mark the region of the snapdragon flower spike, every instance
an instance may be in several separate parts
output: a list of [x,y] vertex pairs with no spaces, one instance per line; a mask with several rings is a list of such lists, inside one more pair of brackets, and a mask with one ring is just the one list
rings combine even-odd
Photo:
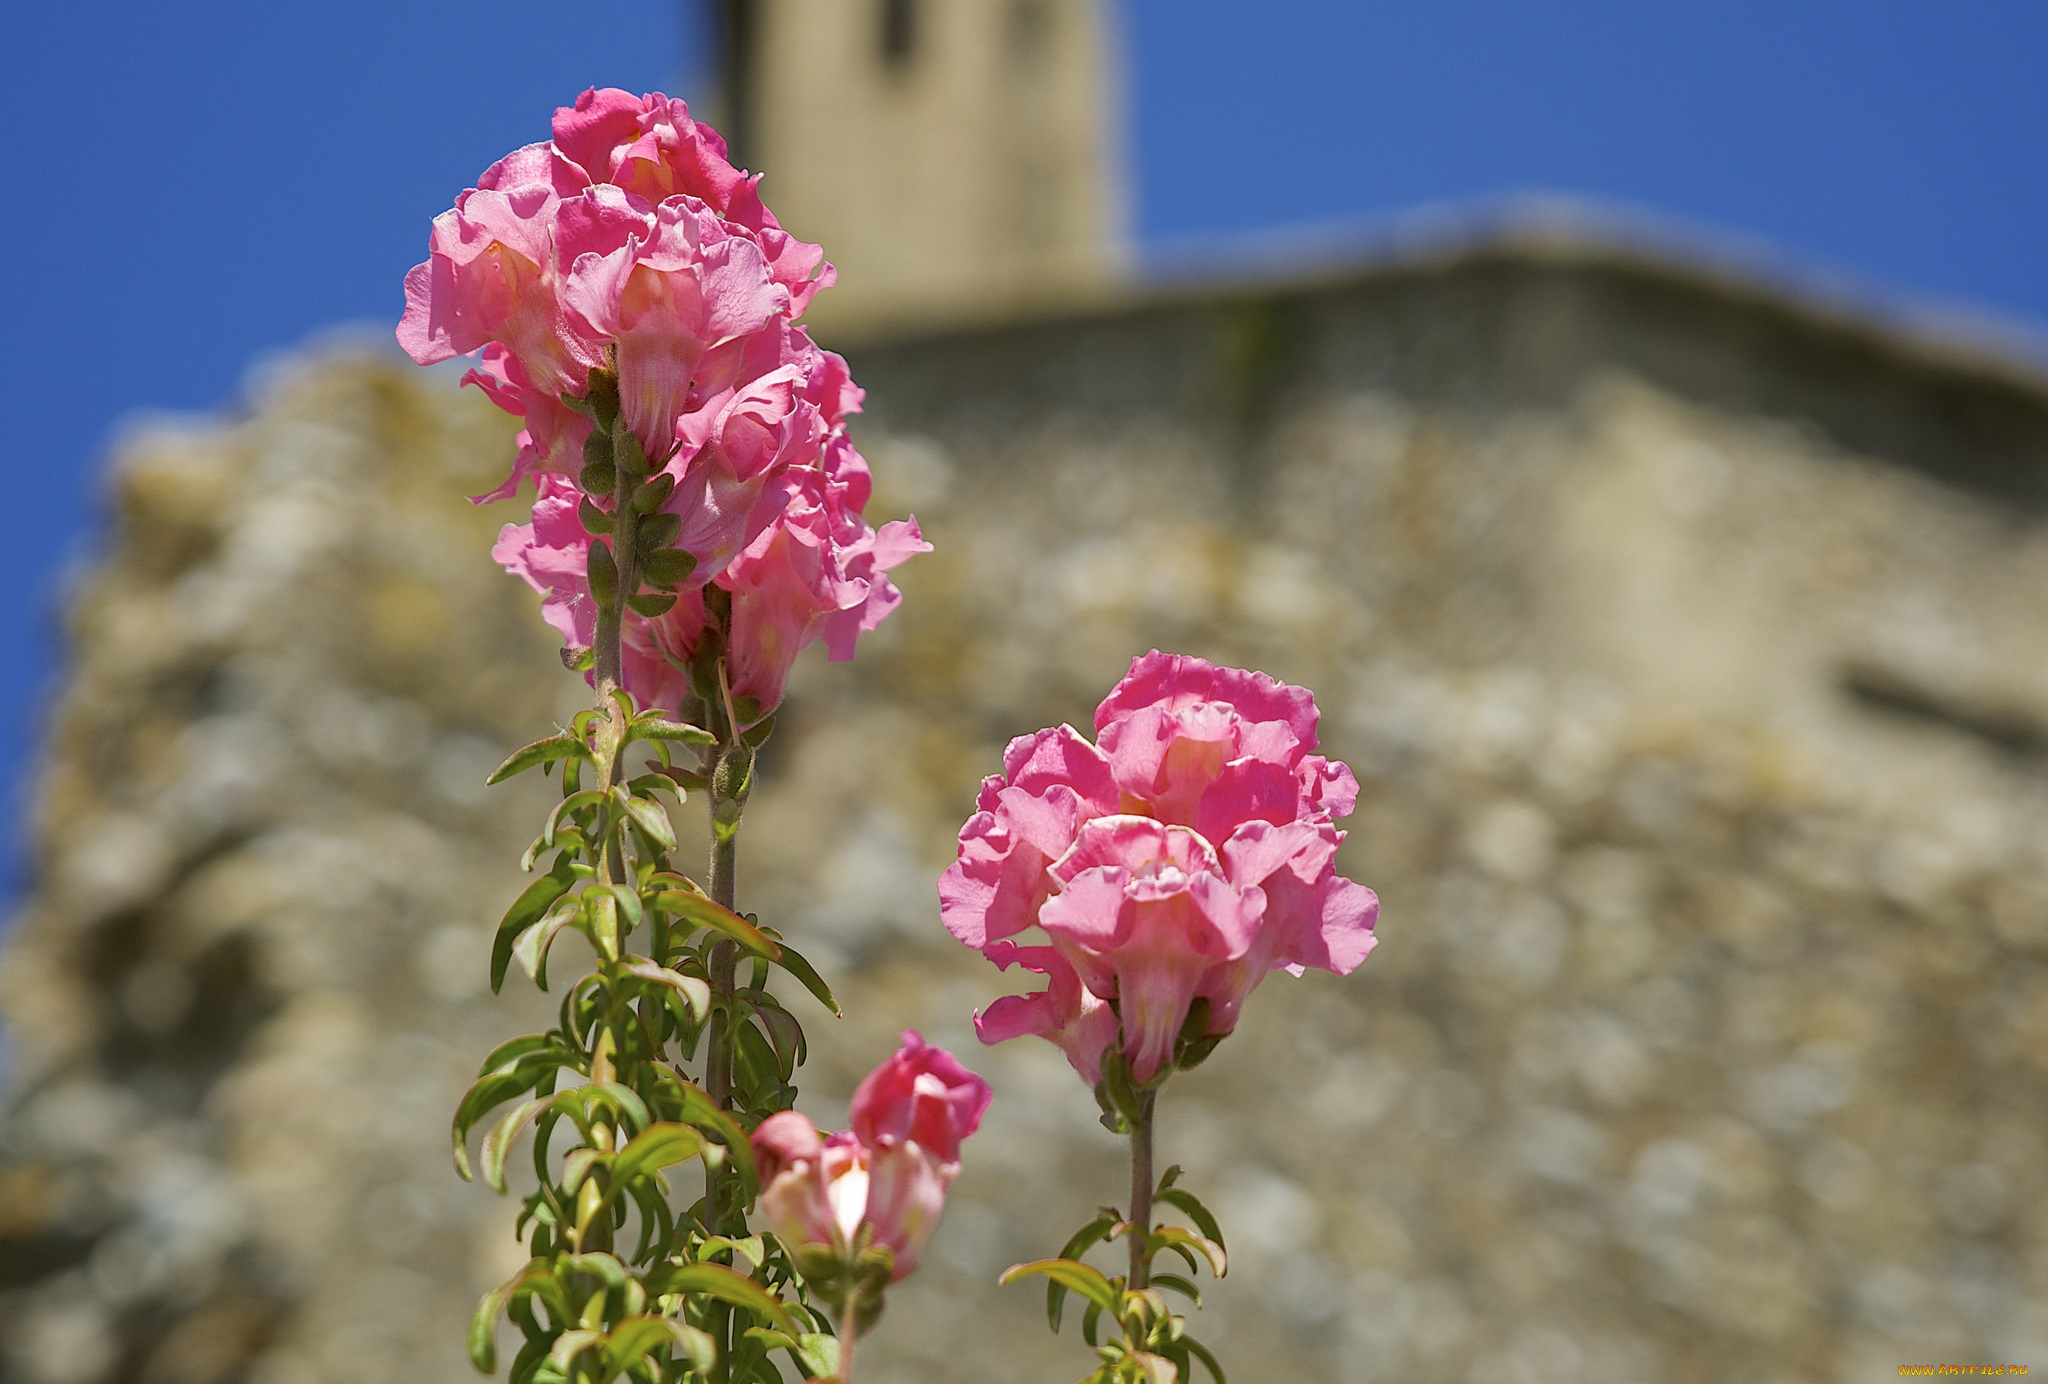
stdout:
[[[757,179],[731,166],[722,140],[677,100],[604,89],[556,112],[551,139],[508,154],[434,222],[430,259],[410,273],[399,341],[423,365],[481,349],[481,363],[464,378],[525,423],[512,476],[480,500],[505,499],[534,483],[532,521],[504,528],[493,556],[543,594],[543,613],[572,649],[589,647],[597,622],[588,575],[592,532],[622,522],[602,477],[614,446],[638,446],[659,492],[660,547],[677,555],[641,567],[641,575],[677,599],[658,615],[628,611],[622,632],[624,684],[645,704],[673,706],[690,691],[688,664],[714,633],[727,659],[732,693],[755,720],[778,705],[797,652],[822,640],[835,660],[850,659],[859,634],[875,629],[901,599],[886,573],[927,546],[912,519],[871,528],[862,516],[871,485],[844,427],[863,399],[840,357],[817,348],[795,319],[835,274],[818,249],[786,234],[759,199]],[[716,583],[730,598],[730,626],[714,623],[702,589]],[[619,432],[592,437],[615,403]],[[599,473],[585,473],[586,454],[599,459]]]
[[[761,1203],[775,1231],[808,1281],[831,1301],[842,1303],[849,1286],[860,1299],[874,1298],[885,1283],[899,1281],[913,1271],[941,1216],[947,1191],[960,1169],[961,1142],[976,1130],[991,1098],[988,1085],[944,1050],[926,1044],[919,1033],[909,1031],[898,1051],[860,1084],[852,1103],[852,1128],[824,1138],[804,1115],[789,1110],[768,1117],[751,1138],[763,1186]],[[879,1304],[863,1301],[863,1312]]]
[[[1334,859],[1344,835],[1333,823],[1356,805],[1357,782],[1347,767],[1316,754],[1318,714],[1311,693],[1260,674],[1154,651],[1142,657],[1097,709],[1095,744],[1067,725],[1018,738],[1006,749],[1003,774],[984,780],[976,813],[961,830],[958,858],[939,880],[942,917],[953,934],[1003,968],[1015,963],[1048,976],[1048,987],[1035,995],[1001,998],[976,1017],[977,1033],[988,1043],[1033,1032],[1056,1043],[1091,1086],[1102,1079],[1102,1057],[1117,1046],[1138,1083],[1151,1083],[1172,1069],[1177,1044],[1186,1037],[1217,1039],[1235,1029],[1245,998],[1271,970],[1316,968],[1348,975],[1372,949],[1378,904],[1373,892],[1335,873]],[[1198,1000],[1206,1002],[1199,1035],[1185,1032]],[[1042,943],[1016,940],[1036,928]]]

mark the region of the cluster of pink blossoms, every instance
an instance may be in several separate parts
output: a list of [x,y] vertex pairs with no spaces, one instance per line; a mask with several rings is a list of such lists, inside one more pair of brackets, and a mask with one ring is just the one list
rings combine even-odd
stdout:
[[[714,585],[731,596],[727,654],[731,691],[764,711],[778,703],[799,649],[822,638],[834,659],[850,658],[859,633],[875,628],[900,599],[885,573],[926,545],[912,520],[871,528],[863,517],[871,477],[843,427],[862,399],[841,358],[814,345],[796,319],[835,275],[818,248],[786,234],[759,199],[755,179],[730,164],[722,138],[669,97],[595,89],[555,114],[550,142],[523,147],[495,164],[433,224],[430,259],[409,273],[399,343],[423,365],[482,350],[482,365],[465,378],[524,421],[514,473],[485,499],[507,498],[529,477],[537,487],[532,523],[505,527],[493,556],[543,593],[546,616],[573,648],[591,645],[597,620],[587,574],[592,535],[578,513],[585,500],[609,515],[608,489],[580,482],[597,415],[612,408],[637,445],[677,527],[667,546],[689,558],[689,573],[665,584],[678,599],[659,615],[628,614],[623,635],[626,686],[648,704],[673,706],[688,689],[686,666],[717,619],[704,591]],[[591,456],[612,454],[601,431]]]
[[991,1098],[990,1087],[945,1050],[927,1045],[916,1031],[908,1031],[898,1051],[860,1084],[851,1103],[851,1128],[824,1139],[806,1117],[792,1110],[772,1115],[753,1133],[752,1143],[763,1187],[762,1205],[780,1239],[813,1281],[830,1277],[837,1268],[852,1269],[861,1252],[876,1246],[891,1251],[890,1282],[910,1274],[941,1215],[947,1190],[960,1169],[960,1143],[976,1130]]
[[[1054,1041],[1090,1085],[1101,1081],[1103,1055],[1118,1044],[1140,1084],[1171,1069],[1180,1040],[1221,1037],[1233,1030],[1247,994],[1274,968],[1350,973],[1372,949],[1378,904],[1373,892],[1335,873],[1334,857],[1344,835],[1333,823],[1354,808],[1358,786],[1348,767],[1315,754],[1318,712],[1310,692],[1267,676],[1155,651],[1139,658],[1095,712],[1096,744],[1066,725],[1013,740],[1006,750],[1003,774],[984,780],[976,813],[960,832],[959,857],[939,881],[942,915],[950,932],[1004,969],[1015,963],[1049,978],[1044,992],[998,999],[975,1019],[985,1043],[1033,1033]],[[1208,1004],[1200,1033],[1183,1033],[1197,1000]],[[1047,940],[1032,946],[1013,940],[1035,925]]]

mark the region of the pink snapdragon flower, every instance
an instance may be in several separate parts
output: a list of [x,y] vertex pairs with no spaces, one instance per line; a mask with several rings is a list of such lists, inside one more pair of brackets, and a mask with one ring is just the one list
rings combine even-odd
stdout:
[[756,178],[731,166],[722,139],[670,97],[594,89],[555,114],[551,138],[500,159],[434,223],[429,259],[410,273],[399,341],[423,365],[481,349],[481,363],[464,378],[525,423],[512,476],[480,500],[509,498],[529,479],[536,488],[531,523],[505,527],[493,555],[542,593],[544,614],[571,647],[588,646],[596,628],[586,569],[592,539],[578,514],[584,500],[609,515],[613,501],[580,488],[596,385],[616,392],[620,420],[656,472],[674,483],[661,508],[680,524],[671,545],[694,560],[673,607],[659,618],[627,613],[623,635],[626,686],[647,704],[673,705],[690,687],[685,666],[709,627],[702,588],[716,583],[733,597],[726,649],[733,694],[764,714],[779,702],[796,653],[819,640],[842,661],[901,599],[885,573],[927,547],[912,520],[871,528],[862,516],[870,488],[867,467],[846,436],[845,423],[863,399],[840,357],[817,348],[795,319],[835,274],[818,248],[787,235],[759,199]]
[[[851,660],[860,634],[875,629],[900,602],[900,593],[886,573],[913,555],[930,550],[913,519],[886,523],[877,531],[860,515],[869,487],[866,463],[842,437],[834,437],[811,464],[786,468],[748,512],[748,524],[761,527],[717,575],[717,584],[731,595],[731,621],[726,656],[732,694],[750,704],[752,721],[779,706],[796,656],[810,644],[823,642],[832,661]],[[543,613],[571,647],[588,645],[595,632],[596,610],[589,593],[586,563],[591,538],[575,515],[580,492],[565,477],[543,476],[531,524],[506,526],[492,556],[544,594]],[[624,633],[625,684],[647,705],[672,706],[689,691],[687,668],[711,623],[701,589],[689,589],[666,613],[655,617],[629,616]]]
[[[1049,977],[1044,992],[996,1000],[975,1021],[987,1043],[1034,1032],[1058,1044],[1084,1079],[1096,1083],[1103,1054],[1118,1043],[1141,1083],[1168,1069],[1195,1000],[1208,1001],[1207,1038],[1232,1032],[1247,994],[1272,970],[1314,967],[1346,975],[1370,952],[1378,905],[1373,892],[1335,873],[1334,858],[1344,835],[1333,823],[1356,805],[1357,782],[1347,767],[1316,754],[1318,713],[1310,692],[1258,674],[1155,651],[1140,658],[1096,711],[1094,744],[1067,725],[1018,738],[1006,749],[1003,774],[987,779],[939,888],[943,920],[951,933],[1004,967],[1017,963]],[[1046,943],[1023,946],[1013,939],[1036,927]]]
[[890,1281],[899,1281],[913,1270],[942,1213],[947,1190],[960,1169],[960,1143],[977,1129],[991,1097],[988,1085],[951,1056],[910,1030],[898,1051],[860,1084],[852,1102],[852,1128],[823,1138],[807,1118],[791,1110],[768,1117],[753,1134],[752,1144],[763,1187],[761,1202],[775,1231],[809,1278],[851,1265],[870,1246],[891,1252]]

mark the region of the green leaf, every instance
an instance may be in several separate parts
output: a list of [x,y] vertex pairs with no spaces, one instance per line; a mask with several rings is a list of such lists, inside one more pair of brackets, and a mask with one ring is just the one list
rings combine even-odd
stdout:
[[737,941],[750,952],[770,960],[779,960],[785,951],[755,925],[703,895],[680,889],[656,892],[648,901],[652,906],[678,917],[695,927],[718,932]]
[[621,969],[634,977],[666,987],[682,998],[699,1022],[708,1016],[711,1002],[711,988],[706,982],[695,977],[687,976],[642,957],[627,957],[622,960]]
[[675,605],[677,598],[673,593],[653,591],[636,593],[626,598],[626,603],[635,613],[648,618],[656,618],[664,614]]
[[550,871],[524,889],[505,914],[494,937],[490,972],[491,988],[495,994],[500,990],[518,938],[576,883],[575,861],[566,853],[559,857]]
[[681,1349],[694,1367],[701,1372],[710,1370],[715,1360],[715,1343],[708,1333],[671,1318],[655,1315],[638,1315],[623,1318],[605,1338],[604,1355],[599,1377],[607,1380],[626,1371],[655,1350],[670,1347]]
[[683,743],[702,746],[717,744],[716,738],[710,732],[691,724],[655,716],[644,716],[633,723],[628,732],[628,740],[641,739]]
[[[1073,1235],[1062,1249],[1060,1257],[1067,1260],[1079,1260],[1088,1248],[1104,1239],[1119,1222],[1119,1215],[1113,1210],[1104,1207],[1098,1216]],[[1057,1334],[1061,1327],[1067,1288],[1055,1279],[1047,1283],[1047,1315],[1050,1329]]]
[[516,939],[512,950],[524,970],[542,991],[547,990],[546,967],[548,953],[553,943],[562,931],[576,922],[581,914],[581,905],[578,899],[563,899],[541,920]]
[[767,1346],[787,1350],[808,1379],[824,1379],[836,1377],[840,1367],[840,1343],[833,1335],[821,1332],[805,1332],[794,1337],[756,1327],[748,1329],[746,1336]]
[[1152,1245],[1187,1250],[1201,1255],[1217,1278],[1223,1278],[1227,1271],[1227,1257],[1222,1245],[1213,1240],[1176,1226],[1155,1227],[1149,1234]]
[[1191,1336],[1183,1336],[1182,1342],[1192,1354],[1202,1362],[1209,1372],[1216,1384],[1227,1384],[1223,1370],[1213,1354],[1205,1347]]
[[1174,1291],[1186,1298],[1197,1308],[1202,1307],[1202,1295],[1192,1281],[1177,1274],[1154,1272],[1150,1274],[1150,1281],[1155,1287]]
[[1220,1247],[1225,1243],[1217,1221],[1202,1202],[1184,1189],[1175,1188],[1169,1184],[1162,1187],[1155,1195],[1157,1201],[1174,1206],[1188,1216],[1202,1235]]
[[797,1325],[781,1302],[754,1280],[718,1263],[665,1264],[651,1272],[645,1281],[649,1295],[692,1294],[708,1296],[742,1307],[772,1322],[776,1328],[793,1338],[799,1334]]
[[621,787],[613,790],[615,796],[631,820],[664,850],[675,850],[677,838],[665,808],[657,800],[630,795]]
[[477,1371],[487,1374],[494,1372],[496,1359],[495,1332],[497,1319],[511,1298],[535,1279],[549,1277],[544,1272],[528,1268],[482,1296],[470,1323],[467,1340],[469,1357]]
[[1015,1265],[1004,1271],[997,1282],[1003,1287],[1028,1276],[1042,1275],[1079,1294],[1108,1311],[1115,1311],[1118,1291],[1101,1272],[1087,1264],[1067,1259],[1048,1259]]
[[646,1174],[697,1156],[704,1149],[704,1141],[698,1131],[684,1124],[663,1122],[650,1125],[632,1138],[613,1158],[613,1186],[619,1186]]
[[591,1111],[594,1106],[605,1106],[613,1117],[636,1131],[647,1127],[650,1122],[650,1112],[641,1097],[633,1089],[616,1082],[602,1082],[574,1088],[557,1093],[553,1099],[565,1110],[574,1106],[587,1122],[592,1119]]
[[548,1096],[526,1101],[502,1117],[486,1136],[480,1151],[482,1170],[486,1184],[499,1193],[507,1191],[504,1175],[504,1164],[512,1142],[519,1132],[555,1096]]
[[751,1198],[759,1189],[758,1173],[747,1132],[730,1114],[718,1106],[702,1088],[678,1077],[672,1077],[680,1097],[682,1121],[719,1138],[724,1144],[735,1165],[741,1172]]
[[798,980],[834,1017],[842,1016],[842,1010],[831,989],[808,960],[788,944],[778,942],[779,954],[768,958]]
[[532,767],[574,756],[587,757],[589,752],[579,739],[568,735],[559,735],[528,744],[513,752],[487,778],[487,786],[494,786]]
[[468,1090],[459,1103],[452,1125],[452,1139],[455,1163],[459,1175],[467,1182],[472,1176],[466,1145],[467,1135],[484,1114],[531,1087],[533,1083],[530,1077],[518,1071],[507,1073],[492,1073],[479,1078]]
[[547,820],[542,837],[544,847],[553,844],[565,821],[573,822],[575,814],[601,804],[605,796],[595,788],[569,793],[553,810]]
[[548,1354],[548,1362],[566,1377],[576,1356],[587,1350],[600,1349],[605,1339],[600,1331],[579,1328],[566,1331],[557,1337]]

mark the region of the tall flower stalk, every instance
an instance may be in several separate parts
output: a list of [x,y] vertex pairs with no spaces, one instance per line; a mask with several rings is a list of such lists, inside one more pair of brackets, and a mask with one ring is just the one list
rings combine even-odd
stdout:
[[[609,1384],[610,1380],[781,1381],[778,1352],[812,1378],[845,1380],[853,1336],[879,1312],[882,1282],[867,1284],[835,1339],[827,1319],[848,1301],[836,1271],[821,1307],[797,1245],[748,1225],[761,1185],[756,1132],[790,1118],[806,1036],[766,984],[780,967],[836,1015],[834,996],[806,959],[737,902],[739,836],[755,767],[798,651],[817,641],[840,659],[899,602],[887,571],[926,546],[912,520],[868,526],[869,471],[845,431],[862,398],[839,358],[814,346],[797,318],[833,276],[820,251],[783,233],[716,134],[667,97],[594,90],[556,114],[551,137],[498,162],[435,223],[429,260],[409,274],[400,341],[422,364],[482,351],[467,379],[524,422],[514,472],[486,501],[534,487],[530,522],[505,526],[493,556],[535,588],[595,698],[565,729],[516,751],[490,780],[560,766],[562,794],[523,862],[540,872],[499,923],[490,964],[494,991],[515,961],[545,991],[560,938],[580,934],[593,964],[566,987],[555,1027],[499,1046],[461,1101],[452,1128],[457,1170],[471,1176],[470,1134],[484,1128],[476,1167],[502,1193],[514,1144],[530,1129],[533,1184],[516,1223],[530,1262],[482,1301],[469,1336],[473,1362],[494,1370],[499,1319],[508,1317],[524,1339],[509,1371],[513,1384]],[[702,884],[684,872],[670,808],[694,791],[709,797],[710,846]],[[964,1085],[980,1082],[922,1041]],[[948,1174],[924,1209],[935,1222]]]
[[[1197,1359],[1221,1380],[1221,1368],[1160,1294],[1163,1289],[1200,1304],[1195,1283],[1176,1269],[1226,1271],[1222,1231],[1204,1205],[1180,1185],[1177,1165],[1154,1178],[1157,1097],[1170,1076],[1199,1065],[1235,1027],[1248,994],[1273,970],[1351,972],[1372,949],[1378,904],[1373,892],[1335,873],[1335,854],[1345,835],[1333,824],[1354,808],[1358,786],[1348,767],[1316,754],[1318,714],[1311,694],[1263,675],[1155,652],[1140,658],[1096,710],[1094,743],[1067,725],[1012,740],[1001,773],[984,781],[975,814],[961,830],[958,857],[939,882],[942,915],[950,932],[1003,968],[1017,964],[1048,978],[1044,991],[998,999],[975,1017],[986,1043],[1032,1033],[1056,1043],[1096,1096],[1105,1125],[1129,1139],[1132,1175],[1127,1209],[1106,1207],[1053,1258],[1012,1267],[1004,1281],[1044,1275],[1055,1331],[1070,1292],[1087,1300],[1081,1330],[1101,1359],[1092,1381],[1186,1382]],[[1127,1239],[1126,1272],[1113,1277],[1082,1260],[1097,1243]],[[1177,1211],[1187,1224],[1158,1224],[1158,1207]]]

